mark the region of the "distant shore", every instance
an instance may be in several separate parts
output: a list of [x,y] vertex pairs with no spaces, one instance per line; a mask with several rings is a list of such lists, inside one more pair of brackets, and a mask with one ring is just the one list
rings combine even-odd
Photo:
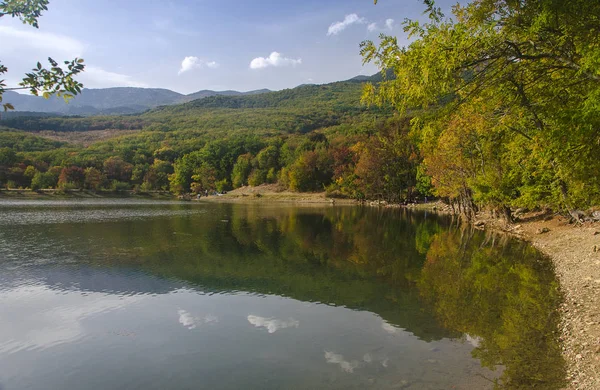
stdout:
[[157,191],[138,193],[131,191],[118,192],[112,191],[103,191],[97,192],[82,190],[69,190],[65,191],[55,190],[47,190],[35,191],[28,189],[0,189],[0,199],[49,199],[71,199],[118,198],[129,198],[133,197],[138,198],[161,199],[176,199],[176,196],[166,191]]

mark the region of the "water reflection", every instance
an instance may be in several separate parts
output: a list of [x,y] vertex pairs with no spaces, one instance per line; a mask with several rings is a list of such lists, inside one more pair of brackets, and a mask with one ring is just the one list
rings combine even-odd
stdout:
[[267,318],[259,316],[253,315],[247,315],[248,322],[258,328],[264,328],[270,333],[274,333],[280,329],[293,328],[299,328],[299,321],[292,318],[286,320],[282,320],[271,318]]
[[557,308],[560,298],[558,284],[549,262],[530,246],[479,234],[469,230],[451,229],[435,236],[427,252],[426,261],[417,284],[421,295],[433,308],[436,316],[446,327],[466,334],[465,338],[476,347],[473,353],[485,366],[506,365],[501,383],[510,388],[552,388],[561,383],[565,373],[558,340],[559,315]]
[[203,316],[195,316],[189,312],[185,310],[179,309],[177,313],[179,317],[179,323],[186,328],[190,330],[194,329],[205,324],[215,324],[219,322],[219,320],[217,316],[210,314]]
[[[0,261],[0,300],[10,320],[0,322],[0,363],[9,362],[15,372],[23,372],[18,356],[47,350],[52,361],[60,359],[84,372],[77,362],[89,351],[96,351],[98,371],[113,372],[109,356],[119,352],[131,359],[144,355],[140,361],[123,361],[127,371],[95,387],[88,371],[84,377],[90,388],[185,387],[202,378],[209,388],[236,388],[244,383],[263,388],[366,388],[491,388],[495,381],[500,388],[560,388],[565,371],[557,339],[559,294],[556,279],[549,262],[529,246],[507,239],[459,227],[449,219],[402,211],[347,207],[275,207],[255,205],[134,204],[90,203],[73,205],[1,204],[0,245],[5,251]],[[36,386],[36,375],[4,378],[0,373],[0,379]],[[156,379],[163,369],[171,383]],[[190,368],[189,359],[195,359],[201,368]],[[46,372],[45,381],[51,383],[52,373]],[[234,375],[225,367],[239,367]]]

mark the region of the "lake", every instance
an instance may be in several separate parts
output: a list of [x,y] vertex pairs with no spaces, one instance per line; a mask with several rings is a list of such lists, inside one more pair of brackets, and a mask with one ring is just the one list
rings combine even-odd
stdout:
[[521,388],[560,389],[565,373],[558,337],[560,292],[550,261],[528,245],[505,237],[471,229],[448,217],[408,211],[346,206],[306,206],[124,200],[38,201],[0,200],[0,389],[367,389],[456,389]]

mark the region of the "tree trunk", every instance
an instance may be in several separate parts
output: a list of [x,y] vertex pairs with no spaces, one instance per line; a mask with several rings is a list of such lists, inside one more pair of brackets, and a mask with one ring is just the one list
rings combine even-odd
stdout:
[[514,221],[511,210],[508,206],[504,205],[503,207],[502,205],[502,212],[505,219],[507,223],[513,223]]

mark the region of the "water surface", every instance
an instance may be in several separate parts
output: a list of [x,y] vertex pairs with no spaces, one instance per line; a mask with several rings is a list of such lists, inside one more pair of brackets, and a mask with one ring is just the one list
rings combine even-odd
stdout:
[[559,294],[556,279],[548,260],[523,243],[463,228],[448,218],[403,211],[353,207],[307,207],[110,200],[85,201],[0,201],[0,387],[4,389],[255,389],[377,388],[436,389],[536,388],[559,389],[564,373],[557,336]]

